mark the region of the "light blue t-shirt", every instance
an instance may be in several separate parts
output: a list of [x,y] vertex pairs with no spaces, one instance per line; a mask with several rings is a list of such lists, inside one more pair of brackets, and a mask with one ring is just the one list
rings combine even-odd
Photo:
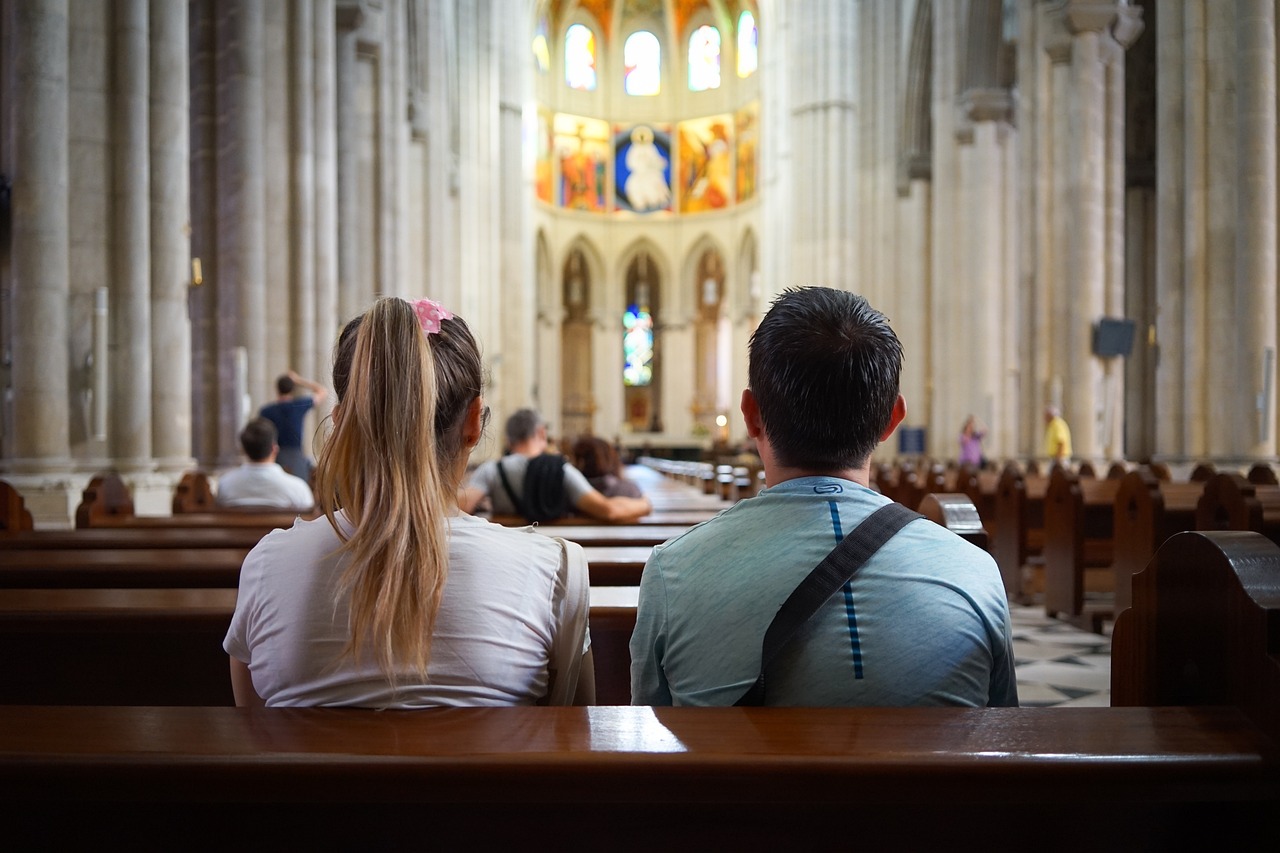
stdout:
[[[770,666],[765,704],[803,706],[1016,706],[1017,699],[1008,605],[998,568],[988,554],[932,522],[922,519],[909,523],[878,552],[798,632]],[[838,541],[889,499],[849,480],[808,476],[770,487],[654,550],[642,575],[636,629],[630,643],[632,694],[634,704],[727,706],[736,702],[758,677],[763,635],[781,604]]]

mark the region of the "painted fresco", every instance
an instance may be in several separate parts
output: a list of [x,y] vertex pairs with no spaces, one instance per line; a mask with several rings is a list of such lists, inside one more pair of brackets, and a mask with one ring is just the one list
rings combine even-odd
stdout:
[[560,167],[560,204],[563,208],[603,213],[606,209],[606,172],[610,150],[608,125],[605,121],[557,113],[554,120],[555,138],[554,144]]
[[617,210],[644,213],[672,210],[671,175],[671,143],[669,126],[650,124],[615,126],[614,142],[615,184],[615,205]]
[[733,198],[733,116],[720,115],[679,123],[679,180],[680,212],[693,213],[722,209],[732,205]]
[[549,110],[539,109],[537,114],[535,168],[535,193],[538,200],[548,204],[554,204],[554,174],[552,127],[552,116]]

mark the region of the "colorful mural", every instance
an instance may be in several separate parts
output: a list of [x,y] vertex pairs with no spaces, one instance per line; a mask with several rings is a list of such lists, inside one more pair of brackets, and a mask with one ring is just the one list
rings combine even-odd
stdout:
[[756,195],[758,173],[758,125],[759,103],[752,103],[737,112],[735,118],[737,136],[736,177],[737,199],[740,204],[751,199]]
[[679,210],[683,213],[694,213],[722,209],[729,206],[733,199],[733,116],[720,115],[679,123]]
[[537,121],[535,145],[535,194],[537,199],[547,204],[554,203],[553,151],[552,130],[552,112],[540,107],[537,114]]
[[610,152],[609,127],[605,121],[557,113],[554,121],[555,139],[554,144],[560,167],[560,205],[565,208],[595,212],[604,212],[606,208],[606,170]]
[[671,180],[671,152],[670,127],[663,125],[641,124],[616,126],[614,136],[615,190],[615,206],[617,210],[643,213],[670,210],[672,203]]

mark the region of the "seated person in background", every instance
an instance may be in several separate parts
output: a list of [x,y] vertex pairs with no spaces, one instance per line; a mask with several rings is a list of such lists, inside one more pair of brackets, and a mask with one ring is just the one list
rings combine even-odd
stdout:
[[491,460],[478,466],[459,495],[459,504],[464,512],[472,512],[484,497],[489,497],[494,515],[520,515],[530,522],[551,520],[575,512],[608,522],[629,522],[648,514],[653,509],[648,498],[623,496],[607,497],[593,487],[580,472],[560,456],[545,453],[548,445],[546,426],[535,409],[517,410],[506,422],[506,435],[510,453],[499,460]]
[[335,351],[333,430],[319,457],[315,489],[324,517],[268,533],[248,555],[242,569],[236,607],[225,641],[237,705],[398,708],[589,703],[594,700],[594,674],[587,630],[588,571],[581,546],[522,529],[505,528],[457,511],[456,496],[471,451],[483,433],[482,364],[478,347],[466,323],[429,299],[411,303],[395,297],[381,299],[342,331]]
[[[886,319],[857,295],[827,288],[790,289],[779,296],[749,341],[749,384],[740,401],[747,431],[757,442],[768,486],[752,500],[742,501],[653,551],[642,574],[636,626],[630,645],[634,704],[728,706],[742,698],[760,675],[762,640],[780,606],[846,534],[890,500],[869,488],[870,454],[906,416],[899,385],[902,349]],[[806,621],[771,664],[764,704],[799,706],[1017,705],[1009,612],[1000,573],[990,555],[936,524],[917,517],[900,530]]]
[[299,510],[310,510],[314,504],[313,494],[305,481],[286,472],[276,461],[278,449],[276,428],[269,420],[259,417],[249,421],[240,433],[240,443],[249,461],[219,478],[216,500],[218,505],[228,507],[276,507]]
[[635,498],[643,497],[643,493],[638,484],[624,476],[621,458],[611,444],[598,436],[582,436],[573,445],[572,453],[574,466],[585,476],[590,485],[606,497],[623,496]]

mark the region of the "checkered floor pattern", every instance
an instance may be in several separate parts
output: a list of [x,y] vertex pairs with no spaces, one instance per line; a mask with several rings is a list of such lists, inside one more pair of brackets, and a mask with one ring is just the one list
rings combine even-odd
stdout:
[[1110,705],[1110,684],[1111,644],[1108,623],[1105,635],[1087,632],[1046,616],[1042,607],[1012,605],[1013,641],[1020,705],[1026,707],[1104,707]]

